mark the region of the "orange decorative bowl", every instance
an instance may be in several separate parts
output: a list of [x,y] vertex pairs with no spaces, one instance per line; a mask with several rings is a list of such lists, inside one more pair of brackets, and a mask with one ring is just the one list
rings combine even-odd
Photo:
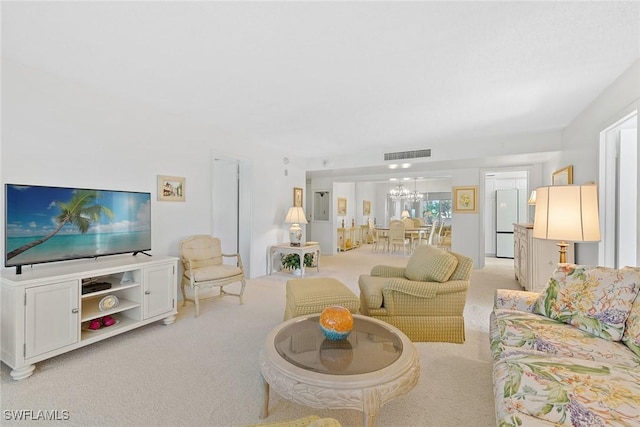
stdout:
[[321,314],[319,323],[322,331],[327,339],[336,341],[337,340],[341,340],[347,337],[353,328],[354,321],[351,313],[347,308],[340,306],[331,306],[324,309]]

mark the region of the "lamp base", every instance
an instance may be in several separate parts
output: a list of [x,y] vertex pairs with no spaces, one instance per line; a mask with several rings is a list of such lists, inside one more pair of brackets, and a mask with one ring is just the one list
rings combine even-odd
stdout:
[[298,247],[301,245],[302,231],[298,223],[293,223],[289,231],[290,243],[291,241],[290,246]]
[[559,263],[567,263],[566,259],[567,249],[568,244],[564,241],[562,241],[556,244],[559,246]]
[[291,242],[290,245],[292,247],[300,247],[301,245],[301,243],[295,243]]

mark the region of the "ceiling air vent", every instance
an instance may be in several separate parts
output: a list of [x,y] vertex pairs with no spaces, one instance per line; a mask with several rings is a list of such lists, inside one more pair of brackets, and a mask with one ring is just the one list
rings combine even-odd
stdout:
[[413,159],[418,158],[431,157],[431,149],[421,149],[423,150],[406,151],[402,152],[386,153],[384,155],[384,160],[394,160]]

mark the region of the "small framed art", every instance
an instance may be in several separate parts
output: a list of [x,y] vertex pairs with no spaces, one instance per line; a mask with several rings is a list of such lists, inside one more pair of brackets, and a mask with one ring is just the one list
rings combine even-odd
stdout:
[[345,216],[347,212],[347,200],[346,198],[338,197],[338,206],[337,208],[338,216]]
[[478,186],[461,186],[459,187],[453,187],[453,212],[458,213],[478,213]]
[[174,201],[185,202],[185,178],[183,177],[166,176],[158,175],[158,187],[157,189],[159,201]]
[[552,185],[568,185],[573,184],[573,169],[572,165],[570,165],[554,172],[552,175]]
[[363,216],[369,216],[370,214],[371,206],[371,202],[366,200],[364,200],[363,203]]
[[293,192],[293,206],[296,207],[302,207],[303,205],[303,189],[301,188],[294,187]]

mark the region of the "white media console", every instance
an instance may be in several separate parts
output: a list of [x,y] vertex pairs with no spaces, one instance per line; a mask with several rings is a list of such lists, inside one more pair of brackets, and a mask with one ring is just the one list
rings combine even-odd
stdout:
[[[20,380],[29,377],[35,369],[35,363],[122,333],[159,320],[168,325],[175,322],[177,293],[178,258],[140,255],[121,255],[24,267],[21,275],[10,270],[2,271],[1,288],[1,361],[12,368],[11,375],[13,379]],[[108,289],[82,294],[82,285],[92,281],[107,282],[112,286]],[[91,321],[109,316],[115,320],[115,324],[97,329],[90,329]]]

